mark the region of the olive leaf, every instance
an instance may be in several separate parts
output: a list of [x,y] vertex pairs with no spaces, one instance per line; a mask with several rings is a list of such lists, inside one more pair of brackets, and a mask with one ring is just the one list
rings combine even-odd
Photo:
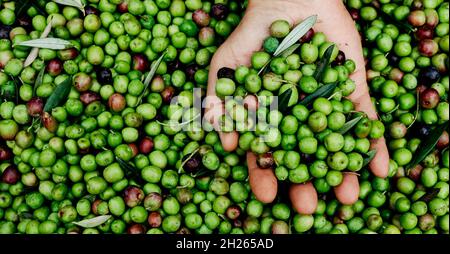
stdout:
[[16,102],[17,105],[19,102],[19,89],[23,84],[22,79],[21,81],[20,77],[16,77],[12,76],[12,79],[14,83],[15,89],[15,93],[14,98]]
[[440,189],[438,188],[433,188],[431,192],[426,194],[419,199],[421,201],[423,201],[427,203],[429,202],[434,198],[435,198],[440,191]]
[[289,102],[291,98],[292,92],[293,94],[292,88],[289,88],[281,94],[278,98],[278,110],[283,113],[289,108]]
[[44,107],[44,112],[49,112],[54,108],[58,106],[66,99],[69,94],[72,87],[72,79],[73,78],[69,77],[68,78],[60,83],[48,99]]
[[300,40],[315,24],[317,20],[317,15],[314,15],[307,18],[293,29],[280,44],[274,54],[274,56],[278,56],[282,54],[282,53]]
[[167,123],[161,122],[158,119],[156,122],[161,125],[164,126],[172,127],[176,127],[183,126],[192,122],[199,118],[201,115],[201,113],[200,113],[196,115],[196,116],[189,120],[181,123],[177,122],[179,121],[173,120],[168,120]]
[[46,14],[46,13],[41,6],[37,3],[39,1],[31,0],[16,0],[16,10],[15,8],[16,17],[20,17],[26,14],[23,13],[25,12],[32,7],[33,7],[41,14]]
[[116,160],[117,160],[121,168],[124,169],[127,176],[136,175],[136,174],[138,171],[135,167],[125,161],[117,156],[116,155]]
[[327,97],[331,95],[336,88],[338,84],[337,82],[335,83],[324,85],[319,88],[313,93],[304,98],[300,103],[302,105],[308,105],[313,102],[316,98],[323,97]]
[[81,1],[82,0],[54,0],[52,1],[62,5],[70,6],[78,8],[84,15],[85,13],[84,6]]
[[[38,57],[39,49],[40,48],[34,47],[29,54],[24,62],[24,67],[26,67],[32,64],[34,60]],[[50,18],[49,22],[48,23],[45,28],[40,37],[42,39],[47,38],[51,30],[53,22],[53,18]]]
[[103,216],[99,216],[89,219],[81,220],[83,221],[73,222],[73,224],[85,228],[94,228],[101,225],[107,221],[113,216],[109,215],[101,215]]
[[396,20],[398,19],[393,18],[393,16],[385,12],[381,9],[379,5],[377,5],[374,3],[372,3],[372,7],[374,7],[383,19],[385,19],[388,23],[392,23],[393,24],[397,27],[403,29],[403,30],[408,33],[416,31],[415,30],[412,26],[407,23]]
[[36,91],[37,88],[42,84],[45,71],[45,67],[43,67],[38,74],[33,88],[33,96],[35,95]]
[[153,79],[156,72],[158,68],[166,54],[166,52],[164,52],[160,57],[152,66],[144,81],[144,89],[142,93],[139,97],[137,101],[138,106],[141,102],[143,97],[146,93],[150,84]]
[[283,57],[287,57],[291,55],[300,47],[300,43],[297,43],[293,45],[286,49],[281,55]]
[[61,39],[57,38],[40,38],[38,39],[34,39],[20,42],[13,45],[13,47],[18,46],[23,46],[37,48],[41,48],[57,50],[61,50],[71,48],[73,47],[72,43],[66,40]]
[[324,74],[324,73],[326,69],[330,63],[331,59],[331,57],[335,48],[335,47],[334,43],[333,45],[330,45],[326,50],[323,56],[319,61],[317,65],[317,68],[314,73],[313,76],[316,80],[318,82],[322,82]]
[[409,169],[413,168],[420,163],[434,150],[439,139],[444,131],[448,128],[449,124],[449,122],[440,125],[434,128],[430,134],[423,138],[423,141],[416,150],[417,152],[414,156],[412,161],[408,164],[407,169]]
[[357,124],[358,124],[360,120],[364,117],[364,114],[362,113],[356,113],[357,116],[355,117],[351,120],[345,123],[344,125],[338,132],[343,135],[347,133],[350,130]]
[[373,150],[369,151],[366,155],[368,157],[364,158],[363,164],[363,167],[367,166],[370,163],[377,153],[377,150]]

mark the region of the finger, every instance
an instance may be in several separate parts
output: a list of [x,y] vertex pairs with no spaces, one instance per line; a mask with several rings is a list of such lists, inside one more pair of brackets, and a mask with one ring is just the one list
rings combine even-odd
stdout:
[[358,201],[360,188],[358,178],[356,174],[352,173],[344,173],[344,175],[342,183],[334,188],[334,190],[336,197],[339,201],[341,203],[345,205],[351,205]]
[[228,133],[223,132],[220,132],[219,135],[223,148],[226,152],[230,152],[235,151],[238,145],[239,136],[237,132],[235,131],[232,132],[226,132]]
[[247,161],[249,176],[250,185],[253,193],[260,202],[266,203],[271,203],[275,200],[277,193],[278,186],[277,185],[277,180],[272,170],[268,169],[263,169],[259,168],[256,162],[257,156],[251,152],[247,152]]
[[372,150],[376,150],[377,152],[375,156],[369,164],[369,166],[371,170],[374,175],[381,178],[385,178],[388,176],[389,172],[389,154],[384,137],[379,139],[373,140],[371,142],[371,148]]
[[291,186],[289,193],[292,204],[295,210],[300,214],[305,215],[309,215],[313,214],[316,210],[318,203],[318,195],[316,190],[312,183],[309,182],[304,184],[295,184]]

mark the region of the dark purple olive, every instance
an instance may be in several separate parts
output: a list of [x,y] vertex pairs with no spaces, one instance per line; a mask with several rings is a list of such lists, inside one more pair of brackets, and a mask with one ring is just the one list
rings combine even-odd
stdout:
[[101,84],[104,85],[108,84],[112,84],[113,80],[112,77],[112,73],[110,69],[106,68],[98,68],[96,72],[97,81]]
[[124,198],[125,202],[128,207],[134,207],[140,204],[144,199],[144,194],[143,190],[135,186],[130,186],[126,188],[124,192]]
[[283,235],[285,234],[289,234],[289,226],[286,222],[282,221],[276,221],[272,223],[272,225],[271,230],[272,234],[279,234]]
[[438,92],[433,88],[427,88],[426,90],[421,93],[420,94],[420,105],[424,108],[428,109],[432,109],[436,107],[438,104],[440,100],[440,97]]
[[39,116],[42,114],[44,106],[44,102],[41,98],[37,97],[33,97],[30,101],[27,102],[27,111],[30,116],[35,117]]
[[205,27],[209,25],[211,19],[208,13],[201,9],[199,9],[195,11],[194,12],[192,15],[192,19],[197,25],[201,27]]
[[408,171],[407,172],[408,177],[412,179],[410,180],[417,181],[420,179],[421,173],[423,169],[423,168],[420,164],[418,165],[417,165],[413,168]]
[[431,127],[428,125],[423,125],[419,127],[418,128],[417,130],[418,136],[425,137],[429,135],[431,131]]
[[109,99],[108,100],[108,105],[111,110],[115,112],[119,112],[123,110],[126,106],[126,101],[123,95],[119,94],[120,93],[116,93],[112,95],[111,95]]
[[151,212],[148,217],[148,222],[149,226],[153,228],[159,228],[162,222],[162,218],[160,213],[156,211],[155,212]]
[[92,79],[88,74],[80,72],[81,73],[77,73],[74,78],[74,86],[77,91],[81,92],[88,91],[92,85]]
[[[98,16],[99,14],[100,16],[100,11],[96,8],[92,6],[87,6],[84,8],[85,12],[86,15],[93,14]],[[126,2],[128,1],[124,1],[122,2]]]
[[143,72],[147,71],[148,70],[150,65],[148,60],[146,56],[142,54],[137,54],[133,56],[133,69],[136,70]]
[[434,37],[434,29],[432,29],[426,26],[418,28],[416,32],[415,33],[416,38],[421,41],[424,40],[429,39],[433,39]]
[[11,26],[0,24],[0,39],[9,39],[9,35],[12,28]]
[[48,64],[47,65],[47,69],[46,69],[48,73],[52,76],[56,76],[60,74],[62,72],[63,68],[63,64],[61,60],[55,58],[55,59],[50,60]]
[[174,72],[176,70],[180,69],[181,67],[181,62],[177,59],[176,59],[172,61],[167,63],[167,69],[169,73]]
[[234,80],[235,70],[232,69],[227,67],[220,68],[217,74],[217,79],[226,78]]
[[431,57],[435,55],[439,50],[439,45],[434,40],[430,39],[426,39],[421,41],[420,41],[418,46],[420,54],[427,57]]
[[258,167],[262,169],[267,169],[272,168],[275,164],[275,162],[272,153],[266,153],[258,156],[257,161]]
[[315,161],[315,156],[313,154],[309,154],[301,153],[301,160],[306,163],[311,163]]
[[315,33],[314,29],[310,28],[312,29],[309,29],[303,37],[299,40],[301,44],[302,43],[307,43],[311,41]]
[[228,207],[226,211],[226,216],[231,220],[235,220],[239,218],[242,212],[241,207],[237,205],[233,205],[229,207]]
[[437,68],[430,66],[431,67],[427,67],[421,70],[419,74],[419,78],[422,85],[429,86],[439,81],[441,77],[441,76]]
[[127,234],[145,234],[145,230],[146,231],[144,226],[140,224],[134,224],[130,226],[127,230]]
[[140,141],[139,148],[140,153],[147,155],[148,154],[153,151],[154,144],[152,139],[149,137],[145,137]]
[[97,93],[90,91],[85,91],[87,92],[83,92],[80,96],[80,100],[84,105],[88,105],[93,102],[101,100],[101,98]]
[[200,154],[197,153],[188,159],[188,156],[189,158],[190,154],[185,155],[183,159],[183,161],[187,161],[186,162],[183,166],[183,170],[184,168],[185,172],[190,173],[196,172],[199,168],[201,164],[202,159]]
[[198,67],[197,65],[193,64],[188,66],[187,66],[185,70],[185,72],[189,81],[194,81],[195,75],[195,74],[199,68]]
[[241,228],[243,223],[242,222],[240,219],[235,219],[237,220],[233,220],[233,226],[237,228]]
[[166,103],[170,103],[175,93],[175,89],[171,86],[169,86],[165,88],[161,93],[162,98],[165,104]]
[[58,127],[58,123],[54,117],[49,113],[48,112],[44,112],[41,117],[41,118],[43,125],[48,131],[53,133],[56,132],[56,131]]
[[211,11],[212,17],[216,18],[218,20],[222,20],[226,18],[229,12],[228,7],[222,4],[214,4],[211,9]]
[[335,65],[342,65],[344,64],[346,60],[346,56],[344,52],[343,51],[339,51],[339,52],[336,58],[333,63]]
[[13,165],[9,166],[3,171],[2,176],[2,182],[9,184],[16,184],[20,178],[20,173]]
[[387,57],[389,61],[390,64],[393,65],[397,66],[399,63],[401,59],[400,57],[395,54],[389,54]]
[[449,136],[448,132],[444,130],[444,131],[440,137],[437,144],[437,148],[440,150],[442,150],[448,147],[449,143]]
[[175,233],[177,234],[186,235],[191,234],[191,232],[188,228],[184,227],[182,227]]
[[155,211],[159,209],[161,207],[163,200],[162,196],[159,193],[153,192],[147,195],[144,200],[144,207],[149,211]]
[[0,162],[9,160],[13,157],[13,153],[12,153],[11,149],[5,146],[0,146]]

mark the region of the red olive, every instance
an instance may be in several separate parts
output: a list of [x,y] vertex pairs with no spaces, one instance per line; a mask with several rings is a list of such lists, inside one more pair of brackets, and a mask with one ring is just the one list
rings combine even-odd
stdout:
[[37,97],[35,97],[28,101],[27,105],[27,111],[30,116],[35,117],[36,117],[42,114],[44,106],[44,102],[41,98]]
[[424,55],[422,56],[430,57],[434,56],[438,51],[439,50],[439,46],[434,40],[430,39],[426,39],[421,41],[420,41],[418,46],[420,54]]
[[418,40],[422,41],[423,40],[429,39],[433,39],[434,35],[434,29],[430,28],[426,26],[424,26],[422,27],[417,29],[416,33],[415,34]]
[[116,93],[112,95],[111,95],[108,101],[108,105],[111,110],[115,112],[119,112],[123,110],[126,106],[126,101],[123,95],[119,94],[120,93]]
[[423,168],[420,164],[418,165],[417,165],[413,168],[408,171],[408,177],[412,179],[414,181],[418,181],[420,179],[421,173],[423,169]]
[[139,148],[140,153],[144,154],[148,154],[153,151],[154,144],[152,139],[149,137],[145,137],[140,141]]
[[233,205],[229,207],[228,207],[226,211],[226,216],[231,220],[235,220],[239,218],[242,212],[241,208],[237,205]]
[[147,71],[149,68],[149,62],[146,56],[142,54],[137,54],[133,56],[133,69],[136,70],[143,72]]
[[19,171],[13,166],[9,166],[3,171],[2,176],[2,182],[9,184],[16,184],[20,178],[21,176]]
[[71,60],[75,59],[78,55],[80,53],[74,48],[68,48],[70,49],[66,49],[58,51],[58,56],[62,61]]
[[393,80],[397,83],[401,83],[404,76],[404,74],[401,70],[397,68],[393,68],[390,72],[389,74],[389,78],[392,80]]
[[415,10],[410,13],[408,17],[408,21],[411,25],[415,27],[419,27],[423,26],[426,22],[426,17],[425,12],[424,12],[421,10]]
[[134,207],[140,204],[143,200],[145,196],[143,190],[135,186],[130,186],[126,188],[124,192],[124,198],[125,202],[128,207]]
[[58,127],[58,123],[54,117],[50,114],[48,112],[44,112],[41,117],[41,119],[45,128],[50,132],[55,133]]
[[132,155],[133,153],[132,157],[134,157],[139,154],[139,150],[136,144],[132,143],[131,143],[129,144],[128,144],[132,151]]
[[204,27],[200,29],[198,37],[200,41],[206,41],[210,38],[215,36],[215,33],[213,28],[209,27]]
[[79,73],[75,75],[74,80],[74,85],[77,91],[82,92],[89,90],[92,85],[92,79],[88,74],[84,73]]
[[440,150],[442,150],[448,147],[449,143],[449,136],[448,132],[444,130],[444,131],[440,137],[437,144],[437,148]]
[[125,13],[128,12],[128,1],[122,1],[121,3],[117,5],[117,11],[121,13]]
[[435,108],[438,104],[440,100],[440,97],[438,92],[433,88],[428,88],[421,93],[420,94],[420,103],[422,107],[427,109],[431,109]]
[[358,10],[356,9],[350,9],[349,12],[353,20],[358,21],[360,19],[360,15]]
[[208,13],[201,9],[199,9],[195,11],[194,12],[192,15],[192,19],[197,25],[201,27],[205,27],[209,25],[211,19]]
[[61,60],[55,58],[55,59],[50,60],[48,64],[47,65],[47,72],[52,76],[56,76],[60,74],[62,72],[63,68],[63,64]]
[[85,91],[87,92],[83,92],[80,96],[80,100],[84,105],[88,105],[93,102],[101,100],[100,96],[96,93],[91,91]]
[[95,200],[91,205],[91,208],[92,212],[96,215],[98,215],[98,207],[103,201],[99,199]]
[[306,43],[310,42],[313,37],[315,33],[314,29],[310,28],[312,29],[309,29],[305,35],[300,39],[300,43]]
[[160,226],[162,222],[162,218],[159,212],[155,211],[157,212],[151,212],[148,217],[148,223],[152,228],[156,228]]
[[175,89],[171,86],[169,86],[165,88],[161,93],[162,98],[165,103],[170,103],[175,93]]
[[135,224],[131,226],[127,229],[127,233],[130,234],[145,234],[145,227],[143,225],[139,224]]
[[0,162],[10,160],[13,156],[13,154],[9,147],[0,146]]

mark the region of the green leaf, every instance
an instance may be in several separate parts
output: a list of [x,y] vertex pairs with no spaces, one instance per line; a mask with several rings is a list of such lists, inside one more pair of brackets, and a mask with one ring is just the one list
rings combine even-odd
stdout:
[[367,166],[372,160],[375,156],[377,152],[377,150],[373,150],[369,151],[366,155],[366,158],[364,158],[363,167]]
[[120,158],[116,156],[116,160],[117,160],[121,168],[125,170],[125,174],[128,176],[136,176],[138,171],[136,168],[129,163]]
[[335,48],[335,45],[333,44],[327,48],[323,56],[319,61],[317,65],[317,68],[313,76],[316,80],[318,83],[322,82],[324,73],[326,69],[330,63],[332,54]]
[[407,169],[409,169],[413,168],[420,163],[434,150],[439,139],[444,131],[448,128],[449,122],[447,122],[434,128],[430,134],[425,137],[422,138],[422,142],[417,149],[412,161],[408,164]]
[[301,105],[305,105],[306,106],[313,102],[316,98],[323,97],[327,97],[331,95],[336,88],[338,84],[339,83],[334,83],[330,84],[324,85],[319,88],[313,93],[304,98],[300,103]]
[[338,132],[343,135],[345,134],[350,130],[357,124],[358,124],[360,120],[364,117],[364,114],[360,113],[357,113],[357,116],[356,116],[351,120],[345,123],[344,125]]
[[140,104],[144,95],[145,95],[151,82],[152,81],[157,70],[163,59],[166,54],[166,52],[164,52],[160,57],[152,66],[144,81],[144,89],[142,93],[139,97],[138,100],[138,104]]
[[45,71],[45,67],[43,67],[38,74],[34,85],[33,92],[33,96],[35,95],[36,91],[37,88],[42,84]]
[[278,56],[282,54],[282,53],[300,40],[315,24],[317,20],[317,15],[314,15],[307,18],[293,29],[280,44],[274,54],[274,56]]
[[289,102],[291,98],[292,93],[292,88],[289,88],[281,94],[278,98],[278,110],[283,113],[289,108]]
[[26,11],[32,7],[33,7],[41,14],[45,15],[46,13],[42,7],[37,3],[39,1],[31,0],[16,0],[15,3],[16,8],[15,9],[16,17],[20,17],[24,15],[25,15]]
[[78,8],[84,15],[85,13],[84,6],[81,1],[82,0],[54,0],[52,1],[62,5],[70,6]]
[[69,94],[72,87],[72,77],[68,77],[68,78],[59,84],[49,98],[48,98],[44,107],[44,112],[49,112],[54,108],[58,106],[64,101],[66,100]]
[[287,57],[291,55],[301,46],[300,43],[297,43],[293,45],[285,50],[281,55],[283,57]]
[[397,19],[393,18],[393,16],[389,14],[384,12],[381,8],[373,3],[372,4],[372,5],[377,11],[383,19],[385,19],[388,23],[392,23],[393,24],[398,28],[402,29],[403,31],[407,33],[413,32],[416,30],[411,25],[405,22],[398,21]]
[[56,38],[38,38],[40,39],[36,39],[24,41],[14,44],[13,46],[23,46],[35,48],[41,48],[57,50],[61,50],[71,48],[73,47],[72,43],[68,41],[62,39]]
[[94,228],[101,225],[109,220],[112,216],[110,215],[101,215],[103,216],[98,216],[93,218],[80,221],[76,222],[73,222],[73,224],[85,228]]
[[[26,67],[32,64],[34,60],[38,57],[39,49],[40,48],[33,48],[30,52],[25,61],[24,62],[24,67]],[[53,23],[53,16],[49,21],[47,25],[42,33],[40,37],[42,39],[47,38],[47,37],[51,31]]]

